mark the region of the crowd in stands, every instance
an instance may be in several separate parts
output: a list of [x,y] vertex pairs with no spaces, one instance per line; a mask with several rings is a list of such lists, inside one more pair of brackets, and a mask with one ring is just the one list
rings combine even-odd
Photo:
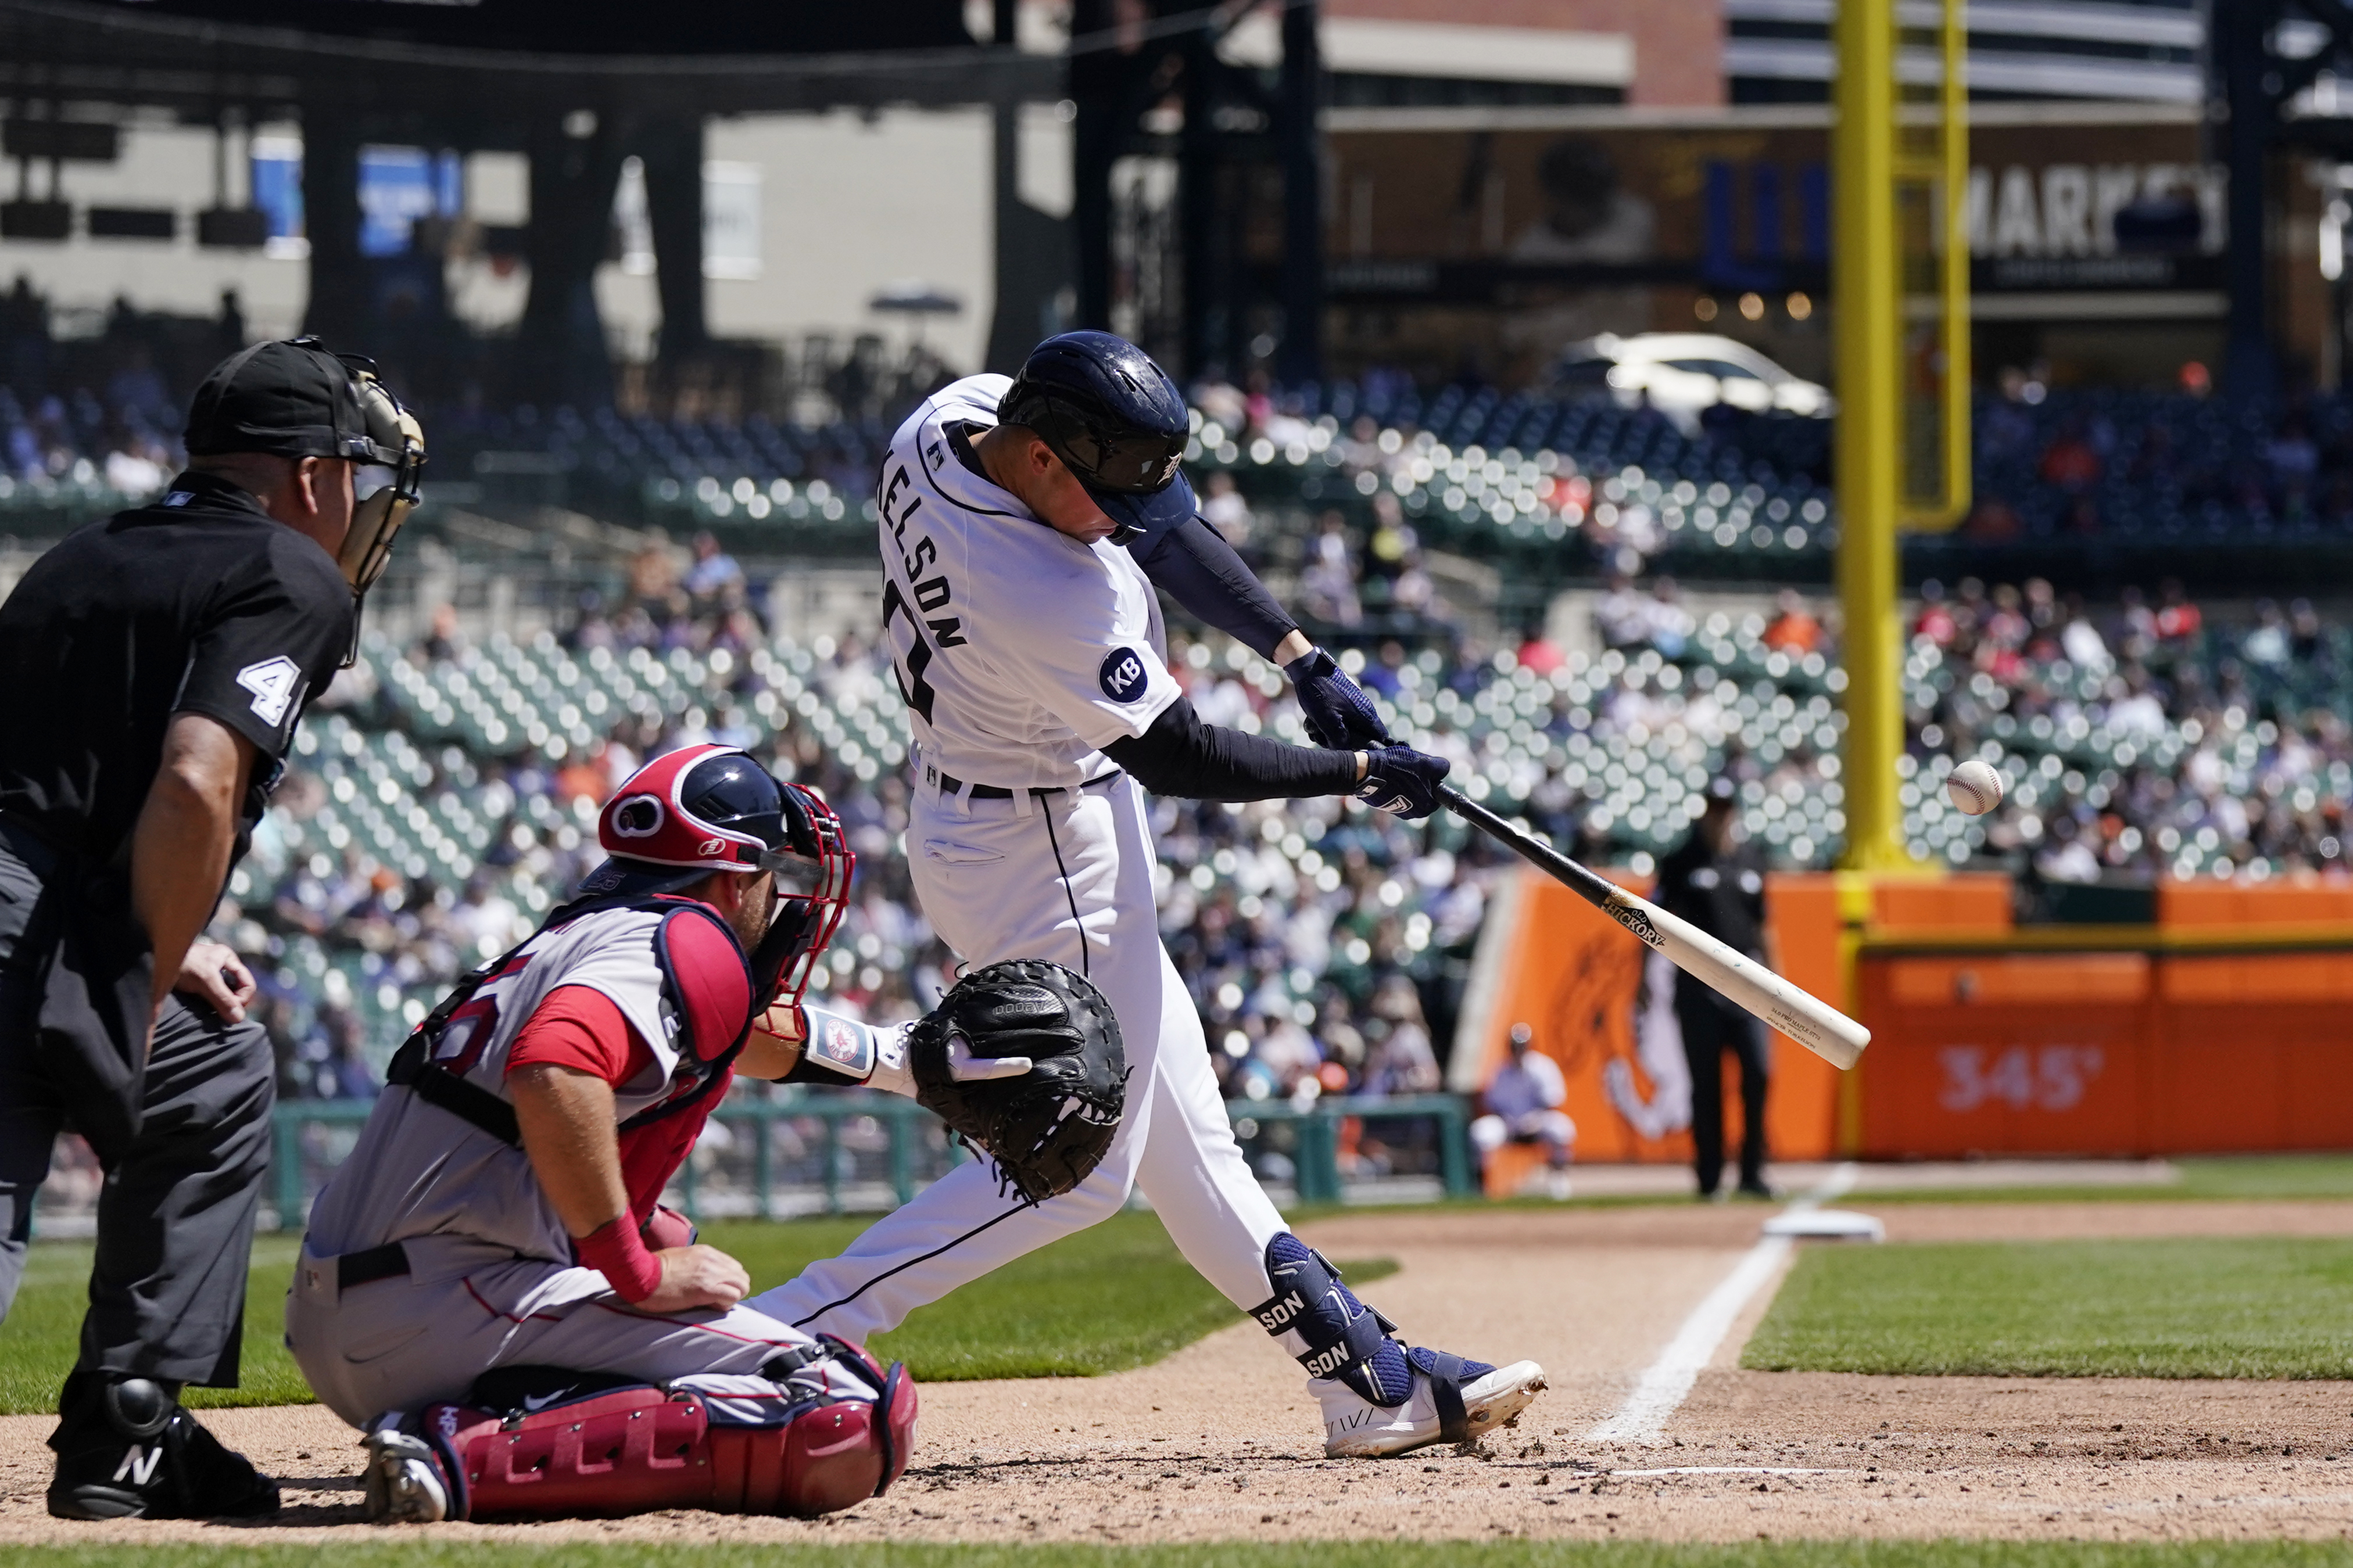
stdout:
[[[781,774],[817,787],[840,814],[860,862],[853,905],[817,984],[828,1004],[883,1021],[916,1016],[947,984],[949,959],[915,905],[902,854],[908,800],[902,710],[888,662],[854,636],[802,645],[767,637],[744,596],[741,569],[707,542],[681,572],[639,571],[652,601],[586,605],[562,636],[470,647],[448,616],[413,647],[374,641],[305,725],[293,763],[217,921],[220,933],[253,958],[290,1099],[371,1094],[387,1052],[458,975],[518,942],[595,862],[594,807],[645,755],[705,738],[747,744]],[[1165,800],[1155,806],[1167,868],[1162,921],[1172,953],[1202,1010],[1228,1094],[1238,1100],[1422,1093],[1440,1087],[1440,1055],[1498,858],[1449,825],[1409,825],[1334,800],[1236,807]],[[1210,721],[1299,736],[1296,713],[1278,673],[1237,649],[1177,637],[1170,658],[1193,700]],[[1351,1152],[1360,1169],[1381,1170],[1390,1153],[1371,1139]]]
[[2343,393],[2292,395],[2276,403],[2244,405],[2204,395],[2202,377],[2189,378],[2196,390],[2165,393],[2123,390],[2048,390],[2025,373],[2011,372],[1994,394],[1979,398],[1975,417],[1977,501],[1963,531],[1978,542],[2122,534],[2141,539],[2304,537],[2353,531],[2353,398]]
[[[707,540],[687,560],[638,573],[654,602],[586,605],[562,634],[470,647],[447,621],[413,647],[374,642],[314,716],[220,920],[224,935],[254,956],[290,1097],[364,1095],[400,1036],[460,973],[518,941],[595,861],[594,806],[642,756],[705,737],[744,744],[833,802],[860,858],[854,906],[818,984],[829,1002],[882,1020],[914,1016],[947,984],[949,960],[914,903],[902,849],[908,800],[902,710],[890,666],[857,637],[795,644],[763,630],[741,567]],[[1906,835],[1917,855],[2011,868],[2032,885],[2161,875],[2269,877],[2341,868],[2353,777],[2353,647],[2301,600],[2218,627],[2178,583],[2094,609],[2039,582],[1988,587],[1971,580],[1919,596],[1905,671],[1912,745],[1903,763]],[[1739,782],[1744,827],[1783,867],[1829,864],[1842,834],[1835,628],[1794,593],[1742,617],[1690,616],[1669,582],[1621,582],[1596,600],[1597,656],[1564,652],[1538,634],[1506,650],[1451,659],[1390,641],[1356,666],[1400,734],[1453,759],[1457,779],[1600,862],[1642,869],[1682,837],[1711,777]],[[1439,1087],[1461,984],[1502,858],[1447,819],[1408,825],[1337,800],[1233,806],[1157,801],[1165,939],[1203,1015],[1227,1092],[1237,1100],[1418,1093]],[[1171,664],[1208,721],[1301,738],[1281,675],[1233,645],[1177,636]],[[1993,760],[2011,786],[1998,814],[1965,819],[1942,799],[1941,773],[1969,754]],[[1373,1171],[1390,1154],[1376,1142],[1354,1152]]]
[[[520,939],[594,862],[593,806],[644,755],[705,736],[746,745],[834,802],[861,858],[855,903],[820,983],[830,1001],[885,1020],[913,1016],[943,988],[949,960],[915,907],[901,848],[907,807],[903,719],[889,664],[860,637],[786,639],[767,626],[754,538],[785,555],[803,523],[860,532],[880,420],[828,425],[468,406],[431,412],[437,468],[464,474],[468,448],[544,450],[618,496],[706,526],[690,552],[649,542],[610,600],[591,597],[537,638],[469,643],[448,615],[411,647],[373,640],[314,714],[219,922],[255,963],[290,1098],[371,1094],[389,1049],[459,974]],[[1662,566],[1694,549],[1818,556],[1837,531],[1808,433],[1723,420],[1691,437],[1644,409],[1458,386],[1430,391],[1379,374],[1318,387],[1198,388],[1191,462],[1209,518],[1253,560],[1295,572],[1295,603],[1381,702],[1399,737],[1448,756],[1472,795],[1507,806],[1593,861],[1642,869],[1683,837],[1712,777],[1736,781],[1746,831],[1781,866],[1828,865],[1844,836],[1839,627],[1795,589],[1739,612],[1695,613]],[[2211,619],[2179,583],[2092,605],[2041,582],[1926,584],[1905,652],[1905,834],[1915,855],[2011,868],[2033,886],[2161,876],[2274,877],[2342,867],[2353,777],[2353,641],[2310,602],[2262,603]],[[1469,957],[1503,861],[1450,820],[1405,825],[1338,801],[1233,807],[1159,801],[1165,932],[1237,1100],[1417,1092],[1438,1087]],[[2353,524],[2353,400],[2328,395],[2251,410],[2188,394],[2058,393],[2019,382],[1981,400],[1975,537],[2311,531]],[[128,335],[94,387],[57,390],[24,377],[26,309],[1,296],[0,497],[80,486],[102,500],[152,493],[172,472],[179,409],[164,374]],[[1430,570],[1440,549],[1530,580],[1600,576],[1589,648],[1555,646],[1534,617],[1501,647],[1479,642]],[[1171,662],[1207,720],[1302,738],[1280,674],[1224,640],[1176,637]],[[1967,819],[1943,800],[1942,773],[1968,755],[1992,761],[2011,784],[2000,812]],[[1390,1153],[1373,1142],[1351,1153],[1375,1171]]]

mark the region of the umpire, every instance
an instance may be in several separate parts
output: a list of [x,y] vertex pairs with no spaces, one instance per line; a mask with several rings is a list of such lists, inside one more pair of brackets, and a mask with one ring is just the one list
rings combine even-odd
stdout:
[[236,1385],[251,1232],[269,1154],[274,1064],[265,1031],[244,1016],[255,983],[230,950],[200,938],[278,776],[302,710],[354,650],[359,604],[415,500],[423,436],[364,361],[340,357],[309,337],[248,347],[215,368],[196,394],[185,435],[190,466],[155,503],[80,529],[44,554],[0,610],[0,1316],[21,1281],[33,1204],[61,1128],[80,1132],[104,1166],[96,1255],[78,1362],[61,1392],[48,1511],[64,1518],[265,1516],[278,1510],[278,1487],[201,1428],[176,1401],[184,1384]]
[[[1729,1050],[1739,1061],[1744,1126],[1737,1191],[1745,1196],[1771,1197],[1763,1174],[1766,1154],[1765,1110],[1769,1066],[1767,1037],[1760,1022],[1696,978],[1676,970],[1674,1006],[1691,1073],[1693,1132],[1698,1194],[1703,1199],[1716,1197],[1724,1166],[1723,1058]],[[1709,784],[1701,816],[1684,843],[1662,859],[1653,901],[1748,957],[1762,960],[1765,913],[1763,862],[1754,847],[1733,842],[1738,795],[1733,780],[1719,777]]]

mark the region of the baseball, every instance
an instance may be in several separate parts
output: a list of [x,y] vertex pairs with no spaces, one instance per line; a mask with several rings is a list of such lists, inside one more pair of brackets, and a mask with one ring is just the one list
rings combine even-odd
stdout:
[[1955,767],[1946,782],[1946,793],[1950,802],[1963,813],[1974,816],[1991,811],[2003,799],[2004,788],[2000,775],[1987,763],[1978,759],[1968,759]]

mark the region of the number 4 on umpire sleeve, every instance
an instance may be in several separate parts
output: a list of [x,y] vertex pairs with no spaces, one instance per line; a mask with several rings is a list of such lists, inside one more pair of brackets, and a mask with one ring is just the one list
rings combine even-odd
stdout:
[[[923,635],[923,624],[912,610],[895,580],[886,581],[881,625],[887,636],[893,616],[905,616],[912,642],[902,663],[893,663],[893,670],[903,701],[927,723],[932,723],[935,691],[923,677],[934,652]],[[962,646],[965,640],[959,634],[959,621],[952,616],[930,622],[943,647]],[[917,591],[920,598],[923,590],[920,584]]]

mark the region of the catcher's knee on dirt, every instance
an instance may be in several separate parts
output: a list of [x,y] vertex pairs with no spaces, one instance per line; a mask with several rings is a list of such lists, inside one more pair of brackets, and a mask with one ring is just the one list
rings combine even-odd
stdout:
[[732,1386],[763,1380],[717,1375],[656,1386],[596,1387],[609,1379],[589,1377],[502,1412],[447,1404],[382,1421],[369,1435],[368,1511],[378,1521],[502,1520],[621,1516],[670,1507],[808,1517],[838,1510],[881,1494],[904,1471],[912,1448],[918,1396],[902,1364],[882,1367],[860,1348],[829,1338],[763,1369],[777,1384],[822,1361],[847,1376],[790,1383],[809,1395],[790,1403]]

